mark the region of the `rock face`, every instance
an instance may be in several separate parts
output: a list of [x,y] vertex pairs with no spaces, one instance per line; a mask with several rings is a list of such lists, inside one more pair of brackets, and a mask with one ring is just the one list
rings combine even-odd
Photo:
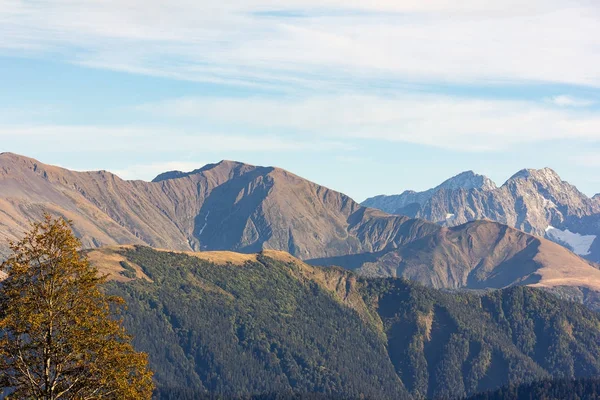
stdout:
[[574,186],[564,181],[551,169],[545,168],[538,170],[530,169],[519,171],[500,187],[496,188],[494,184],[486,178],[481,178],[486,184],[478,186],[470,184],[449,186],[443,184],[426,192],[406,194],[407,192],[397,196],[379,196],[366,200],[363,205],[380,209],[390,213],[407,215],[413,217],[426,219],[444,226],[455,226],[479,219],[488,219],[499,222],[535,235],[549,238],[592,260],[600,261],[600,241],[600,226],[597,216],[600,212],[600,202],[596,196],[591,199],[582,193]]
[[467,190],[474,189],[476,190],[487,191],[495,189],[496,185],[488,178],[484,176],[476,174],[472,171],[467,171],[447,180],[435,188],[422,192],[417,192],[409,190],[399,195],[393,195],[389,196],[381,195],[366,200],[363,204],[368,207],[376,208],[392,214],[403,214],[408,215],[413,214],[417,214],[417,209],[415,206],[426,203],[440,191],[453,191],[462,189]]

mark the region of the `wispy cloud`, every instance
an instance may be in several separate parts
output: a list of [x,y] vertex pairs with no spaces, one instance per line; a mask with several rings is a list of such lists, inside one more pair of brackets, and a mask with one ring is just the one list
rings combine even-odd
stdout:
[[168,162],[161,162],[146,164],[137,164],[131,165],[123,169],[115,170],[111,171],[123,179],[139,179],[149,181],[153,179],[160,174],[169,171],[180,171],[187,172],[195,170],[207,164],[206,162],[174,161]]
[[266,129],[316,135],[337,139],[346,138],[415,143],[461,151],[483,151],[504,150],[519,144],[563,139],[600,142],[600,114],[583,110],[560,109],[547,105],[524,101],[470,99],[461,97],[412,95],[385,97],[358,95],[336,95],[301,98],[272,99],[261,97],[239,98],[184,98],[139,106],[139,110],[153,114],[226,124],[232,129]]
[[[22,0],[0,0],[0,48],[6,52],[49,53],[68,61],[96,67],[177,78],[235,84],[289,87],[289,85],[335,85],[345,87],[377,78],[425,82],[498,83],[532,81],[600,86],[600,54],[597,50],[600,43],[599,9],[595,1],[531,0],[525,9],[517,0],[491,1],[468,0],[457,3],[444,0],[427,1],[291,0],[283,3],[274,0],[174,1],[142,0],[44,0],[33,2]],[[288,18],[301,12],[303,18]]]
[[563,107],[586,107],[595,104],[595,102],[591,100],[587,99],[580,98],[567,95],[559,95],[548,98],[547,100],[551,103]]
[[208,133],[189,130],[176,130],[172,128],[164,128],[133,126],[64,126],[47,125],[43,126],[0,126],[0,141],[10,140],[11,146],[16,149],[29,147],[33,142],[37,148],[44,148],[47,152],[100,153],[109,153],[113,151],[126,151],[133,154],[151,154],[169,152],[188,152],[192,150],[196,153],[251,152],[268,152],[272,151],[285,152],[318,152],[332,150],[350,150],[354,148],[342,140],[325,140],[314,137],[292,137],[285,135],[255,135]]

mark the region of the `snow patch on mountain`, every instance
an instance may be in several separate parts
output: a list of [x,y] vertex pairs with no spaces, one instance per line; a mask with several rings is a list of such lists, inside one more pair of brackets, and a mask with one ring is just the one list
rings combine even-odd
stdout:
[[596,238],[596,235],[583,235],[566,230],[561,230],[552,226],[548,226],[546,229],[547,236],[552,240],[567,244],[568,246],[572,248],[573,252],[581,256],[589,255],[591,246]]
[[210,214],[210,211],[208,211],[205,217],[205,222],[203,226],[200,230],[198,234],[198,237],[200,237],[207,226],[208,224],[208,218]]

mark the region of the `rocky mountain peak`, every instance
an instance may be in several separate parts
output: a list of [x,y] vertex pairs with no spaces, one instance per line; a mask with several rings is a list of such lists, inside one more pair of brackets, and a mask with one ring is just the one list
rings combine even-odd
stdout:
[[160,174],[151,181],[155,183],[168,180],[176,179],[184,177],[188,175],[188,173],[182,171],[174,170],[172,171],[168,171]]
[[447,190],[468,189],[492,190],[496,188],[496,186],[494,182],[486,176],[478,174],[470,170],[461,173],[445,181],[433,190],[445,189]]
[[541,169],[529,169],[521,170],[508,180],[503,187],[509,190],[515,194],[533,193],[537,193],[537,196],[550,200],[557,205],[567,207],[562,211],[570,215],[573,211],[576,215],[582,215],[591,212],[589,209],[591,203],[589,198],[574,186],[567,182],[562,180],[558,174],[550,168],[543,168]]
[[563,182],[558,174],[551,168],[546,167],[541,169],[524,169],[519,171],[510,178],[506,183],[522,179],[525,180],[530,180],[547,183],[549,184],[552,183],[554,184]]
[[155,183],[163,181],[188,177],[209,171],[212,171],[218,174],[229,174],[233,171],[238,170],[247,170],[256,168],[255,166],[235,161],[227,160],[223,160],[217,163],[208,164],[198,169],[189,172],[179,171],[169,171],[160,174],[151,181]]
[[[418,193],[414,190],[409,189],[402,192],[401,195],[414,195]],[[386,195],[379,195],[381,196],[376,196],[379,197],[386,197]]]
[[386,212],[394,214],[400,214],[415,217],[417,208],[425,204],[440,192],[459,194],[456,192],[474,190],[480,192],[491,192],[497,188],[496,184],[486,176],[478,174],[472,171],[466,171],[448,179],[436,187],[422,192],[417,192],[413,190],[406,190],[401,195],[383,196],[379,196],[367,199],[361,204],[365,206],[379,209]]
[[[565,244],[571,249],[579,249],[578,254],[584,255],[595,261],[600,260],[600,233],[597,215],[600,215],[600,194],[591,199],[579,191],[576,187],[565,181],[551,168],[524,169],[516,173],[499,188],[484,179],[486,178],[468,171],[451,178],[434,189],[419,193],[374,198],[367,200],[362,204],[396,214],[401,214],[416,218],[422,218],[446,226],[457,226],[473,220],[482,219],[490,219],[539,236],[553,238],[561,244]],[[487,187],[491,189],[481,191],[480,187]],[[551,234],[547,233],[549,228],[553,229]]]
[[14,153],[8,152],[4,152],[0,153],[0,165],[6,165],[10,164],[19,163],[23,164],[24,163],[29,164],[34,163],[38,163],[37,161],[31,158],[19,155]]
[[28,179],[25,175],[33,173],[42,175],[47,178],[55,174],[59,175],[63,169],[59,167],[51,166],[42,163],[34,159],[9,152],[0,153],[0,176],[10,176],[14,177],[19,176],[20,180]]

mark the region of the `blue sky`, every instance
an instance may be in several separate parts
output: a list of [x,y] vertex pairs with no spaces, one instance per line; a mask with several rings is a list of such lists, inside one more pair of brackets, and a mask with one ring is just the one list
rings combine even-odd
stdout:
[[0,151],[11,151],[77,170],[108,169],[127,179],[151,179],[162,171],[176,169],[189,170],[226,158],[262,165],[276,165],[361,200],[371,195],[398,193],[406,189],[426,189],[459,172],[469,169],[487,175],[500,184],[519,169],[550,167],[590,196],[600,191],[600,6],[595,0],[564,0],[494,1],[429,1],[289,0],[284,3],[274,0],[172,1],[140,0],[32,1],[0,0]]

